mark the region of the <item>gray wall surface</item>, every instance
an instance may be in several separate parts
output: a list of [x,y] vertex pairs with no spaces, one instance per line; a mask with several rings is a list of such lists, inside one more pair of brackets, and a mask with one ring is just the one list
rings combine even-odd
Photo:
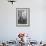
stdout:
[[[0,40],[15,40],[19,32],[25,32],[31,35],[31,38],[34,40],[40,41],[41,40],[46,40],[46,0],[17,0],[13,5],[9,2],[6,0],[0,0]],[[30,27],[16,27],[16,8],[30,8]]]

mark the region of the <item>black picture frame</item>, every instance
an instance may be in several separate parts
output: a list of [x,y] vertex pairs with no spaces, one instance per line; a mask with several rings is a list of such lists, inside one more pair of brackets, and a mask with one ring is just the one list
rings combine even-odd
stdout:
[[19,27],[25,27],[28,26],[26,27],[30,26],[30,8],[16,8],[16,26]]

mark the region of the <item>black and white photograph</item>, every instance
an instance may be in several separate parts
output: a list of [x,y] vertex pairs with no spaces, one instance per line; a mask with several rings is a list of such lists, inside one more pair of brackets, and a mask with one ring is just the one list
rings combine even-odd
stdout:
[[16,8],[16,22],[17,26],[29,26],[30,22],[30,8]]

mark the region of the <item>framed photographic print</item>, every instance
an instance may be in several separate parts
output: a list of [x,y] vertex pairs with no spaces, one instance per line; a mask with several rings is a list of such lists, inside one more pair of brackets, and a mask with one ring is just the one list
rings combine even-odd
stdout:
[[30,26],[30,8],[16,8],[16,26],[21,27],[26,26]]

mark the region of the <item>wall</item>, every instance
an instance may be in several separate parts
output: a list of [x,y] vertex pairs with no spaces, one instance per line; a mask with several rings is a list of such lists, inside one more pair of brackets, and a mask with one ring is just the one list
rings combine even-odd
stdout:
[[[31,35],[31,38],[34,40],[40,41],[41,40],[46,40],[46,35],[45,37],[46,33],[46,5],[45,7],[46,3],[45,4],[46,0],[17,0],[16,4],[15,2],[13,6],[10,2],[7,2],[7,0],[0,0],[0,40],[12,40],[10,39],[14,40],[15,40],[15,39],[17,36],[19,32],[25,32]],[[30,8],[30,27],[16,27],[16,8]]]

